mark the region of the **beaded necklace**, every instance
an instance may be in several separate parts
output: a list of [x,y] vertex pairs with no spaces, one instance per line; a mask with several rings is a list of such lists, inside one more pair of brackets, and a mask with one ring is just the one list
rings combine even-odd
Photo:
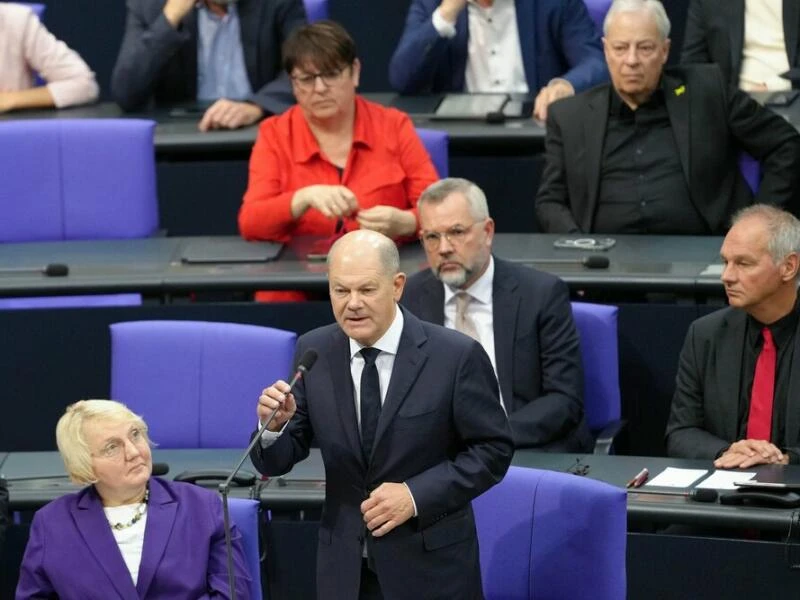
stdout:
[[146,511],[149,498],[149,489],[147,489],[142,502],[138,506],[132,518],[127,523],[113,523],[109,520],[109,525],[115,530],[123,530],[131,527],[141,520]]

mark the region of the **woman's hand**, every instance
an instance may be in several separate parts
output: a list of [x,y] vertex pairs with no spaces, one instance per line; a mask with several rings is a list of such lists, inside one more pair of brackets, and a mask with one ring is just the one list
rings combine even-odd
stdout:
[[356,196],[347,187],[339,185],[312,185],[298,190],[294,194],[291,207],[293,218],[300,218],[309,208],[313,207],[329,218],[337,218],[351,215],[358,210],[358,204]]
[[373,230],[392,238],[412,236],[416,233],[417,227],[416,218],[412,212],[385,205],[379,205],[368,209],[363,209],[358,212],[357,220],[361,228]]

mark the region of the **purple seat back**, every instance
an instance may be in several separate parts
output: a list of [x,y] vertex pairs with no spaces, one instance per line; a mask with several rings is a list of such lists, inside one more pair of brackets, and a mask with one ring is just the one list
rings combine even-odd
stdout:
[[43,20],[43,17],[46,7],[44,4],[39,3],[17,2],[13,3],[28,7],[30,9],[36,14],[40,21]]
[[443,131],[417,128],[416,130],[432,161],[440,178],[446,178],[449,174],[449,154],[448,150],[449,140],[447,132]]
[[570,474],[511,466],[504,480],[473,501],[480,551],[481,572],[486,600],[533,599],[538,600],[591,598],[595,600],[624,600],[626,592],[626,496],[624,491],[609,484]]
[[571,304],[576,326],[579,334],[584,375],[584,406],[588,426],[594,433],[611,422],[620,419],[621,413],[617,325],[618,308],[614,306],[575,302]]
[[602,36],[603,34],[603,22],[613,0],[583,0],[586,7],[591,18],[595,24],[598,32]]
[[261,573],[259,538],[259,501],[240,498],[229,498],[229,513],[231,522],[235,524],[241,535],[245,558],[251,580],[250,587],[250,599],[262,599]]
[[4,298],[0,299],[0,310],[50,309],[59,308],[105,307],[114,306],[141,306],[142,298],[140,294],[131,293],[129,294],[116,294],[94,295],[39,297]]
[[153,138],[155,126],[153,121],[133,119],[45,119],[0,122],[0,164],[15,165],[5,175],[0,191],[0,208],[4,212],[0,224],[0,242],[142,238],[153,234],[158,226],[158,212]]
[[739,166],[743,177],[754,195],[758,193],[761,177],[761,170],[760,163],[753,157],[746,153],[742,152],[739,157]]
[[125,403],[148,423],[153,441],[163,448],[244,448],[257,424],[255,407],[261,391],[277,379],[286,379],[292,366],[296,333],[287,331],[252,325],[190,321],[136,321],[111,324],[111,397]]
[[302,0],[305,7],[308,22],[310,23],[328,18],[328,0]]

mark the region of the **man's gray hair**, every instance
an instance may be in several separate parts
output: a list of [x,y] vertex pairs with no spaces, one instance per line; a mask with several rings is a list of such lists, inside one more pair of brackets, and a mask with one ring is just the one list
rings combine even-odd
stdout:
[[669,38],[671,28],[671,24],[663,5],[661,1],[657,0],[614,0],[609,9],[605,17],[603,24],[603,35],[607,36],[610,23],[614,16],[619,13],[626,13],[646,11],[650,13],[653,17],[662,40]]
[[482,189],[474,183],[466,179],[460,178],[446,178],[432,184],[425,189],[418,200],[418,207],[424,204],[437,204],[453,193],[460,193],[464,195],[468,201],[472,217],[479,221],[487,219],[490,217],[486,196]]
[[737,211],[731,220],[733,226],[743,219],[753,217],[761,218],[766,226],[768,234],[768,250],[774,262],[778,263],[793,253],[800,253],[800,220],[792,214],[773,205],[761,204],[754,204]]

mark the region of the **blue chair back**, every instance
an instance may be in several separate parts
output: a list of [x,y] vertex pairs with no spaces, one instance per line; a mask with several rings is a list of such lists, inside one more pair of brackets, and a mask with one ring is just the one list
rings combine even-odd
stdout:
[[259,540],[259,503],[255,500],[235,498],[229,498],[229,513],[231,521],[236,525],[242,537],[242,542],[249,573],[251,578],[250,591],[250,598],[254,600],[260,600],[262,596],[261,575],[261,556]]
[[296,336],[294,332],[252,325],[195,321],[136,321],[111,324],[111,397],[125,403],[148,423],[151,437],[161,448],[241,448],[256,427],[255,410],[258,397],[265,386],[278,379],[285,379],[291,371]]
[[15,165],[5,173],[0,191],[0,209],[4,215],[0,222],[0,242],[143,238],[153,234],[158,229],[158,209],[153,138],[155,126],[154,121],[133,119],[43,119],[0,122],[0,164]]
[[549,600],[588,598],[595,600],[624,600],[626,592],[626,495],[624,491],[609,484],[570,474],[511,466],[502,481],[473,501],[480,552],[481,573],[486,600],[530,599]]
[[585,4],[590,16],[595,24],[598,32],[602,37],[603,33],[603,22],[613,0],[584,0],[584,4]]
[[761,178],[761,170],[760,163],[753,157],[746,153],[742,152],[739,158],[739,165],[741,173],[753,194],[754,195],[758,194]]
[[449,138],[447,132],[436,130],[416,128],[416,130],[432,161],[440,178],[446,178],[449,174]]
[[329,14],[328,7],[328,0],[303,0],[307,16],[308,23],[312,23],[319,20],[327,19]]
[[5,298],[0,298],[0,310],[18,310],[68,308],[101,307],[126,306],[140,306],[142,302],[141,294],[125,294],[89,295],[69,296],[35,297]]
[[584,375],[584,405],[587,423],[591,431],[596,433],[610,423],[619,420],[621,415],[621,403],[619,377],[619,364],[617,322],[618,308],[614,306],[574,302],[571,305],[576,326],[579,334]]

